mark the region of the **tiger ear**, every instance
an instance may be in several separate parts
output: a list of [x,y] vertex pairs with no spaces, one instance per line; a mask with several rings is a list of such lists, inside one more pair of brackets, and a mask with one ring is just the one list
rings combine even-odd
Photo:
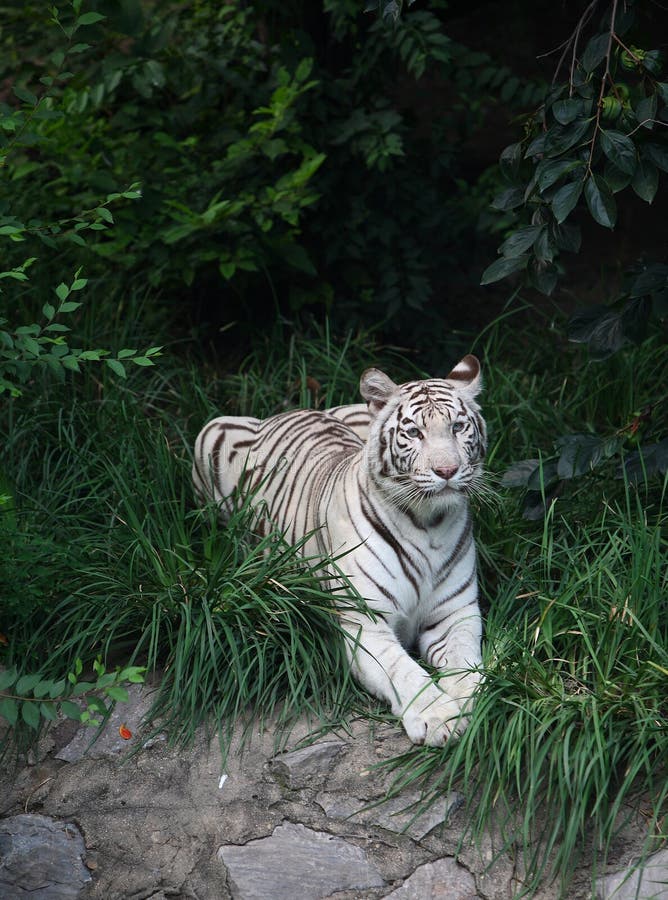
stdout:
[[452,370],[446,377],[446,380],[455,382],[459,388],[463,390],[473,398],[480,392],[482,386],[481,367],[478,359],[474,356],[470,354],[464,357]]
[[375,415],[383,408],[390,397],[399,387],[386,375],[379,369],[371,368],[364,371],[360,380],[360,392],[365,401],[367,401],[370,412]]

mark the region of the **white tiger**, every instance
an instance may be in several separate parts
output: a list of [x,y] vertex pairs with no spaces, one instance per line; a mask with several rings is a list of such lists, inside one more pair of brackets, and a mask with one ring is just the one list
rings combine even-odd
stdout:
[[[479,612],[475,549],[468,496],[481,478],[487,431],[475,399],[481,387],[479,360],[469,354],[444,378],[396,384],[379,369],[367,369],[361,377],[360,391],[368,406],[354,405],[326,411],[297,410],[263,419],[221,416],[206,424],[196,440],[192,478],[200,499],[212,498],[219,504],[223,518],[229,513],[237,489],[251,494],[253,504],[262,503],[270,520],[292,543],[310,534],[302,551],[307,555],[336,556],[346,552],[339,564],[373,613],[373,618],[346,608],[341,623],[350,638],[348,649],[354,675],[368,691],[388,702],[413,742],[439,745],[465,728],[471,697],[480,679],[481,616]],[[409,651],[438,671],[431,677]]]

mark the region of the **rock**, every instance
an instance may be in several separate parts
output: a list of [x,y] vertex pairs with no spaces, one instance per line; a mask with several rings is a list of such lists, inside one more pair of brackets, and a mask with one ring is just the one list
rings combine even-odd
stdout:
[[[129,702],[117,704],[103,730],[99,734],[97,729],[85,725],[80,727],[68,744],[55,754],[55,758],[67,762],[74,762],[85,756],[96,758],[107,756],[119,756],[137,748],[137,744],[142,744],[142,734],[147,730],[143,720],[151,707],[150,688],[144,685],[132,684],[128,686]],[[125,725],[132,735],[131,739],[124,739],[119,732],[120,725]]]
[[381,797],[373,803],[337,793],[322,792],[315,799],[329,818],[349,819],[351,822],[375,825],[396,833],[405,833],[416,840],[420,840],[437,826],[443,824],[451,813],[461,805],[464,798],[457,791],[447,795],[444,799],[434,803],[418,814],[421,799],[418,793],[406,793],[387,799]]
[[448,857],[418,867],[402,886],[386,896],[384,900],[477,900],[478,896],[473,876],[453,858]]
[[636,864],[606,876],[598,880],[596,888],[596,894],[597,900],[651,900],[668,900],[668,850],[662,850]]
[[218,856],[227,868],[229,885],[235,900],[293,900],[297,896],[317,900],[338,891],[359,890],[384,886],[384,882],[375,866],[369,862],[363,850],[340,838],[287,822],[275,828],[269,837],[253,841],[243,846],[225,845],[219,849]]
[[305,786],[319,776],[323,777],[328,774],[337,756],[346,748],[346,744],[339,740],[326,740],[299,749],[281,754],[273,758],[270,763],[271,770],[282,778],[290,789],[297,789]]
[[0,820],[0,896],[5,900],[18,900],[29,897],[38,897],[42,900],[66,900],[77,897],[84,886],[91,881],[91,877],[82,860],[86,852],[82,836],[76,826],[41,815],[23,814]]

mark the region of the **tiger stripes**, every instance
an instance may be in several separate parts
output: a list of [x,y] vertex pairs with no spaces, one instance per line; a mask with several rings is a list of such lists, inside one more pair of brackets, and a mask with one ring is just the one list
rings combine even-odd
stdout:
[[[282,413],[263,420],[246,417],[217,417],[199,433],[194,450],[193,479],[198,498],[217,502],[223,519],[230,513],[236,494],[249,495],[253,505],[262,504],[263,514],[292,544],[308,536],[300,552],[310,556],[341,556],[339,564],[373,613],[372,617],[346,607],[341,613],[353,674],[368,691],[389,703],[413,742],[440,745],[465,727],[472,696],[480,679],[482,625],[478,602],[475,544],[468,498],[480,484],[486,444],[485,424],[476,399],[482,385],[478,360],[469,354],[444,378],[396,384],[378,368],[365,370],[359,386],[365,403],[325,411],[301,410]],[[430,676],[417,659],[439,670],[436,678]]]

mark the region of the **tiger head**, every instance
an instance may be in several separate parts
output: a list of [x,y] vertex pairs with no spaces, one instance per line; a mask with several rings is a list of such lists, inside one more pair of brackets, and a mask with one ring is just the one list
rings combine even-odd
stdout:
[[367,369],[361,376],[360,391],[368,405],[371,421],[366,453],[367,466],[371,479],[390,501],[407,511],[437,512],[458,503],[468,494],[475,493],[482,477],[482,467],[486,446],[486,427],[475,399],[481,388],[480,365],[475,356],[467,355],[457,364],[445,379],[416,380],[398,386],[379,369]]

